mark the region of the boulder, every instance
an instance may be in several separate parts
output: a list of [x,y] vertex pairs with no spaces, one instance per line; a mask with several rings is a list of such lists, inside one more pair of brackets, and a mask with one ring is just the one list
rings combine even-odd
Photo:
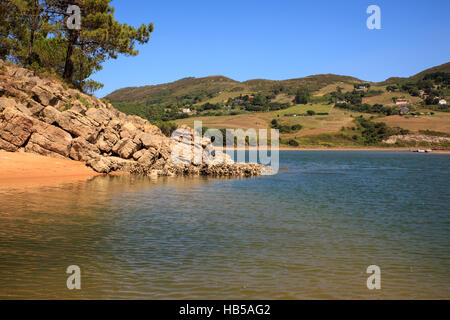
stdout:
[[47,123],[50,124],[56,124],[58,119],[61,117],[61,112],[54,108],[55,107],[47,106],[49,107],[45,107],[42,111],[42,120]]
[[100,150],[94,145],[80,137],[72,140],[71,148],[69,154],[70,158],[77,161],[87,161],[100,156]]
[[118,154],[121,158],[128,159],[138,150],[138,145],[131,140],[133,139],[125,138],[127,139],[123,139],[116,143],[112,149],[112,151],[116,154]]
[[71,145],[72,139],[71,135],[63,130],[57,127],[48,124],[41,121],[35,120],[33,127],[33,133],[28,143],[25,148],[25,151],[33,152],[45,155],[51,155],[58,154],[68,158]]
[[27,141],[31,135],[33,131],[33,119],[27,116],[16,109],[11,107],[7,107],[0,115],[0,137],[4,140],[17,147],[22,147]]
[[136,137],[141,144],[146,148],[153,148],[157,150],[159,150],[161,147],[164,137],[160,135],[157,135],[149,133],[143,133]]
[[68,110],[69,111],[60,112],[54,108],[48,105],[43,111],[43,118],[46,123],[56,124],[63,129],[76,137],[81,137],[88,141],[92,143],[96,140],[99,132],[98,123],[94,123],[88,118],[78,113]]
[[115,171],[126,171],[130,172],[136,169],[133,169],[136,165],[134,161],[126,160],[120,158],[114,157],[105,157],[101,156],[101,157],[94,159],[89,160],[86,164],[90,167],[95,171],[101,173],[109,173]]
[[133,139],[138,132],[138,129],[130,122],[126,122],[121,125],[120,133],[120,137],[123,139],[127,139],[128,138]]
[[9,107],[11,107],[15,108],[17,104],[15,100],[10,98],[2,97],[0,97],[0,112],[1,112],[5,109]]
[[18,150],[18,147],[6,141],[1,138],[0,139],[0,150],[6,150],[4,151],[14,152]]
[[101,157],[97,159],[92,159],[85,163],[95,171],[99,173],[108,173],[112,171],[113,170],[112,165],[112,163],[109,158],[105,157]]
[[12,77],[19,78],[19,79],[28,77],[32,77],[34,74],[33,72],[27,69],[23,68],[11,68],[9,74]]
[[73,112],[78,113],[82,115],[86,115],[86,113],[88,109],[82,104],[78,101],[76,101],[72,103],[71,102],[71,106],[69,110]]
[[154,149],[142,149],[141,152],[142,150],[141,156],[136,160],[141,164],[146,165],[150,165],[154,163],[158,154],[158,152]]
[[49,91],[45,89],[40,86],[36,86],[31,89],[31,91],[33,99],[45,106],[52,105],[54,105],[56,102],[55,96]]
[[16,109],[20,112],[26,115],[27,116],[32,117],[32,112],[24,105],[20,103],[19,102],[16,106]]
[[100,134],[98,139],[96,143],[96,145],[101,151],[106,152],[110,152],[114,146],[120,139],[120,137],[118,133],[111,127],[106,127]]
[[57,158],[61,159],[65,159],[66,157],[60,154],[44,148],[40,146],[40,145],[30,141],[25,148],[25,152],[38,154],[41,155],[49,157]]
[[41,104],[33,100],[28,100],[27,105],[27,107],[30,111],[33,116],[36,116],[40,114],[41,112],[41,111],[46,107]]
[[132,156],[135,161],[139,160],[148,150],[144,149],[142,149],[138,151],[133,154],[133,156]]
[[93,108],[91,108],[86,111],[86,116],[95,121],[98,123],[104,123],[111,120],[113,117],[111,113],[108,109],[104,108],[99,109]]

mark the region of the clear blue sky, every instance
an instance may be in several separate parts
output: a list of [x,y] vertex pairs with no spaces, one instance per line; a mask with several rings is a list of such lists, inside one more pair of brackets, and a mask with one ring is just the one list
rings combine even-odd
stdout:
[[[343,1],[327,0],[279,0],[275,1],[257,0],[193,0],[189,1],[159,0],[115,0],[111,3],[116,9],[115,16],[118,21],[135,26],[150,22],[154,23],[155,29],[148,44],[139,47],[141,53],[136,57],[121,56],[117,59],[106,62],[103,69],[92,77],[106,86],[95,94],[100,97],[122,87],[137,86],[170,82],[186,77],[199,77],[211,75],[222,75],[241,81],[257,78],[277,80],[301,77],[314,74],[331,73],[354,76],[369,81],[381,81],[392,76],[410,76],[427,68],[450,61],[450,0],[347,0]],[[371,3],[381,7],[381,30],[369,30],[366,26],[367,15],[366,10]]]

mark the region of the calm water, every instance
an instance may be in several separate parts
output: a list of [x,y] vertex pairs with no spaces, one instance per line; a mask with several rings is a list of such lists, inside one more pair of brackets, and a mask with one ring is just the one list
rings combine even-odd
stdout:
[[[360,298],[365,299],[394,298],[450,298],[450,155],[391,152],[300,152],[284,151],[280,155],[282,171],[276,176],[247,179],[226,180],[195,178],[150,179],[134,177],[98,177],[85,182],[40,188],[0,189],[0,298],[132,298],[165,299],[169,298],[240,299]],[[82,274],[82,290],[69,291],[66,287],[66,267],[74,264],[80,266]],[[382,289],[375,292],[366,288],[366,268],[373,264],[381,267]]]

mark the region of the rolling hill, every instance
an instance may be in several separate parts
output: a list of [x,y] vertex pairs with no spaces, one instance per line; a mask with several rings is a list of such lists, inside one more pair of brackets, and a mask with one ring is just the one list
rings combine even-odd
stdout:
[[149,105],[159,102],[163,102],[168,103],[176,101],[186,96],[193,96],[205,97],[202,101],[225,92],[232,93],[236,96],[242,93],[259,92],[269,92],[277,88],[283,88],[288,91],[294,91],[299,87],[305,86],[312,91],[316,91],[328,85],[340,82],[350,84],[362,81],[354,77],[329,74],[322,74],[301,78],[285,80],[278,80],[254,79],[241,82],[222,76],[212,76],[200,78],[186,78],[173,82],[165,84],[123,88],[115,91],[105,97],[112,103],[122,102],[145,103]]
[[382,86],[405,81],[419,79],[428,73],[437,72],[450,72],[450,62],[423,71],[408,78],[392,77],[382,82],[376,83],[365,81],[349,76],[330,74],[325,74],[313,75],[301,78],[281,80],[254,79],[241,82],[220,75],[197,78],[191,77],[164,84],[122,88],[113,92],[105,97],[108,100],[113,104],[119,102],[138,103],[150,105],[157,103],[173,103],[187,96],[197,96],[200,98],[198,102],[205,101],[221,94],[228,93],[233,94],[236,96],[242,93],[261,92],[267,93],[276,88],[283,88],[292,93],[299,87],[305,86],[313,92],[335,84],[346,85],[353,85],[353,83],[366,82]]
[[[186,78],[167,84],[125,88],[115,91],[106,97],[117,109],[129,114],[135,114],[148,119],[157,124],[171,127],[178,125],[193,126],[194,121],[202,120],[204,127],[221,129],[250,128],[264,129],[273,127],[274,120],[280,131],[282,145],[299,145],[305,147],[351,147],[366,146],[370,142],[363,126],[372,124],[359,121],[360,116],[373,121],[373,126],[380,122],[387,125],[387,130],[393,135],[397,132],[408,132],[412,134],[423,134],[450,136],[450,114],[448,108],[440,108],[436,105],[425,105],[424,98],[418,95],[418,91],[413,92],[403,88],[419,81],[427,74],[438,72],[450,73],[450,62],[426,70],[407,78],[393,77],[381,82],[373,82],[363,81],[354,77],[330,74],[313,75],[308,77],[284,80],[255,79],[241,82],[222,76],[212,76],[200,78]],[[361,94],[362,100],[354,103],[364,108],[352,108],[335,107],[335,102],[345,95],[347,103],[353,94]],[[301,87],[309,88],[310,96],[306,104],[296,104],[293,99]],[[406,116],[399,116],[395,101],[399,98],[407,99],[411,113]],[[450,100],[449,88],[447,84],[439,88],[441,97]],[[354,90],[354,84],[370,83],[370,88],[365,90]],[[389,113],[376,111],[380,106],[393,111]],[[450,145],[427,145],[431,147],[448,148]],[[391,91],[387,86],[397,88]],[[335,95],[340,91],[340,96]]]

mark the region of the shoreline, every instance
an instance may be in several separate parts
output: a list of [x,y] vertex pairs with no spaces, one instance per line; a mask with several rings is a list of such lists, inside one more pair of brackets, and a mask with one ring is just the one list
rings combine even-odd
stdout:
[[0,187],[33,186],[38,187],[62,183],[82,181],[100,175],[85,165],[85,163],[67,159],[63,159],[53,158],[35,154],[22,152],[12,152],[0,151]]
[[[388,148],[372,147],[374,148],[366,147],[368,148],[360,147],[355,148],[347,147],[340,147],[332,148],[318,147],[316,148],[312,147],[308,148],[296,147],[286,147],[278,147],[279,151],[386,151],[409,152],[413,153],[413,150],[417,150],[419,148]],[[232,151],[253,150],[270,150],[270,148],[262,148],[260,149],[252,147],[253,148],[228,148],[224,147],[222,151],[234,150]],[[450,150],[432,150],[431,154],[432,153],[439,154],[450,154]]]
[[[67,159],[53,158],[31,153],[19,152],[8,152],[0,150],[0,188],[9,187],[17,187],[32,186],[37,187],[65,183],[84,181],[91,178],[104,175],[96,172],[84,164],[86,163]],[[280,147],[279,151],[377,151],[400,152],[410,152],[415,149],[407,148],[309,148],[287,147]],[[433,150],[431,154],[450,154],[450,150]],[[242,149],[232,148],[232,151],[249,150],[249,148]],[[125,174],[119,172],[111,175],[118,175]],[[231,149],[224,147],[223,152]],[[251,150],[259,150],[256,148],[251,148]]]

